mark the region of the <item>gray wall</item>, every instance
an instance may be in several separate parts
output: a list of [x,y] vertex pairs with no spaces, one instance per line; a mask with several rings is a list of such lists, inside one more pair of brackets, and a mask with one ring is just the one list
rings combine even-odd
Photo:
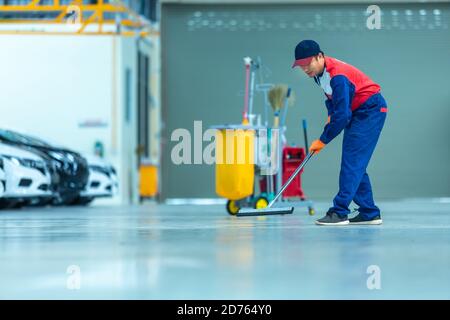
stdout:
[[[288,142],[304,145],[300,126],[302,118],[308,118],[310,141],[320,135],[326,116],[323,93],[315,83],[297,70],[292,70],[293,50],[298,41],[308,38],[318,40],[325,53],[350,63],[361,69],[382,86],[382,91],[390,108],[385,129],[368,170],[378,198],[429,197],[450,196],[450,151],[448,139],[450,135],[450,91],[447,86],[450,72],[450,4],[422,4],[382,5],[382,30],[367,30],[366,25],[365,5],[215,5],[207,6],[164,4],[162,10],[162,41],[163,77],[162,88],[164,129],[163,198],[186,197],[215,197],[214,178],[214,167],[205,165],[175,166],[170,162],[170,150],[176,144],[170,141],[170,133],[177,128],[186,128],[193,132],[193,120],[203,120],[204,127],[215,124],[240,122],[243,102],[244,70],[242,57],[247,56],[260,56],[267,67],[267,81],[287,83],[293,87],[298,100],[288,116]],[[304,189],[312,199],[332,198],[337,191],[342,137],[338,137],[310,164],[304,174]],[[256,108],[262,110],[261,97],[256,98]]]

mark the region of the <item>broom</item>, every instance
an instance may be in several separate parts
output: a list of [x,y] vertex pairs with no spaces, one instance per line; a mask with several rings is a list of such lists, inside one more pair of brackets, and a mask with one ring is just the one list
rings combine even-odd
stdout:
[[268,96],[270,104],[274,112],[274,128],[278,128],[280,124],[280,119],[279,119],[281,108],[285,107],[283,119],[283,123],[288,105],[291,106],[293,105],[295,100],[294,96],[291,92],[290,87],[289,89],[287,85],[281,84],[275,86],[268,92]]

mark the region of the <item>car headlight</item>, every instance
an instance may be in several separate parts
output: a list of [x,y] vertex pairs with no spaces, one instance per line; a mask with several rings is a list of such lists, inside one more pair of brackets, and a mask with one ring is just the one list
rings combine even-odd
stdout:
[[17,157],[8,155],[4,155],[3,157],[11,161],[14,165],[18,166],[20,165],[20,161],[21,159]]
[[71,166],[67,159],[63,153],[55,152],[56,151],[51,151],[47,154],[54,159],[55,165],[55,166],[58,170],[62,170],[69,171],[71,168]]
[[93,170],[93,171],[101,173],[108,176],[109,177],[110,175],[110,171],[107,167],[103,167],[95,165],[91,165],[90,167],[89,165],[89,169]]
[[18,158],[18,160],[20,164],[21,165],[28,168],[33,168],[37,166],[37,162],[33,160],[28,159],[24,159]]
[[46,167],[45,166],[44,162],[40,161],[33,160],[29,159],[12,156],[7,155],[2,157],[9,159],[14,165],[21,166],[29,168],[43,169]]
[[50,151],[49,154],[51,157],[59,161],[64,162],[65,158],[63,157],[65,156],[60,153],[52,151]]

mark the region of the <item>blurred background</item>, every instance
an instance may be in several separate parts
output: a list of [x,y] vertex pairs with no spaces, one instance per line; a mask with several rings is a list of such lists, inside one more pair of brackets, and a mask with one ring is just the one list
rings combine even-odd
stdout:
[[[377,196],[385,198],[428,197],[441,197],[450,195],[450,169],[446,164],[450,158],[450,149],[447,142],[450,132],[446,120],[450,115],[450,92],[445,87],[447,73],[450,72],[449,3],[391,3],[383,1],[377,3],[381,9],[381,30],[369,30],[366,25],[368,2],[316,1],[309,3],[305,1],[269,2],[242,5],[228,4],[193,5],[184,3],[169,4],[162,6],[163,116],[167,135],[173,128],[184,127],[197,119],[202,119],[205,125],[236,121],[241,112],[239,94],[243,92],[243,74],[240,60],[244,55],[261,56],[269,82],[286,83],[292,87],[297,97],[294,107],[289,109],[287,137],[289,143],[302,144],[301,118],[308,119],[311,139],[320,136],[326,117],[325,98],[314,82],[299,71],[291,69],[295,44],[304,39],[315,39],[325,53],[358,67],[379,84],[390,108],[388,119],[377,150],[369,168]],[[170,165],[163,168],[163,195],[167,197],[193,197],[199,194],[213,197],[212,178],[213,168],[176,166]],[[304,174],[305,189],[311,197],[330,198],[336,191],[340,162],[341,137],[333,141],[317,162],[313,161]],[[175,182],[179,179],[185,181],[196,180],[195,187]],[[260,95],[256,97],[256,109],[263,104]],[[169,156],[167,148],[163,153],[163,159]]]
[[[310,140],[319,137],[326,119],[325,97],[314,82],[299,71],[291,68],[295,45],[303,39],[315,39],[326,54],[345,61],[361,69],[380,85],[389,107],[388,120],[369,169],[377,198],[390,199],[417,197],[445,197],[450,195],[449,138],[450,92],[446,86],[450,65],[450,4],[446,1],[378,1],[376,5],[381,9],[381,29],[371,29],[367,27],[369,1],[63,1],[0,1],[0,89],[0,128],[38,137],[54,145],[63,146],[84,155],[97,155],[115,169],[118,183],[118,190],[103,202],[119,204],[135,204],[147,198],[163,201],[174,199],[218,199],[215,190],[214,164],[175,165],[170,155],[177,141],[171,141],[171,133],[178,128],[188,129],[194,136],[194,121],[202,121],[203,131],[214,125],[240,122],[243,108],[245,77],[243,58],[247,56],[261,59],[259,82],[287,83],[296,95],[295,104],[289,110],[286,124],[288,145],[304,146],[301,119],[308,119]],[[331,199],[337,191],[340,162],[341,137],[337,137],[303,175],[304,190],[311,199]],[[256,92],[253,112],[263,114],[264,96]]]

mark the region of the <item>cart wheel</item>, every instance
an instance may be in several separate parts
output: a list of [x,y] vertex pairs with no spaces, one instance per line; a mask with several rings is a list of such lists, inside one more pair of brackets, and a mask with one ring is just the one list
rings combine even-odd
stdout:
[[231,215],[236,215],[238,212],[240,208],[240,207],[237,201],[233,200],[228,200],[226,206],[227,212]]
[[315,209],[311,207],[307,208],[309,209],[309,215],[311,216],[315,215]]
[[262,209],[267,207],[269,203],[268,199],[264,197],[259,197],[256,201],[254,206],[256,210],[257,209]]

